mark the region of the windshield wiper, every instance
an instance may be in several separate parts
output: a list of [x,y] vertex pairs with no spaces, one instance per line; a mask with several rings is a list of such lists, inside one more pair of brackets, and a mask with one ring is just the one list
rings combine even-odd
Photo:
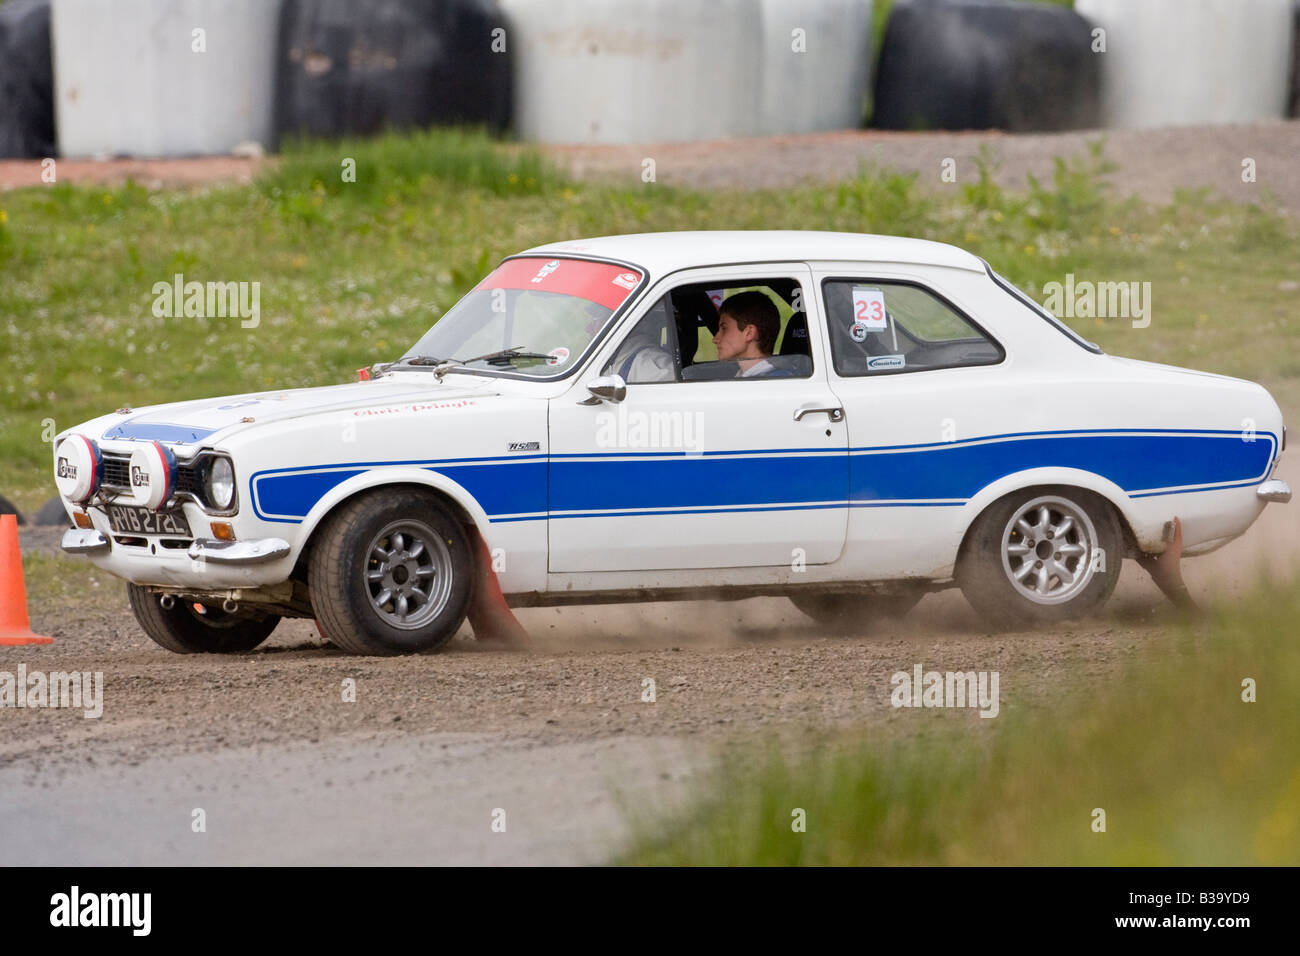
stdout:
[[524,351],[525,346],[517,346],[495,352],[464,360],[451,360],[465,365],[481,361],[494,365],[505,365],[510,364],[516,359],[544,360],[550,361],[553,357],[546,354]]
[[440,381],[448,372],[457,367],[463,367],[475,362],[486,362],[493,365],[508,365],[517,359],[541,360],[550,361],[554,358],[549,355],[523,351],[524,345],[506,349],[467,359],[441,359],[430,356],[417,356],[401,360],[393,365],[394,368],[415,366],[424,367],[431,366]]

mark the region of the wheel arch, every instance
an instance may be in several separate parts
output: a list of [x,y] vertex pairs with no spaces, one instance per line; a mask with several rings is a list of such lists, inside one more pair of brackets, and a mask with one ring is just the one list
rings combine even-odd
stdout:
[[332,489],[315,504],[304,519],[294,555],[295,577],[303,570],[319,531],[331,515],[357,496],[379,489],[411,487],[430,492],[446,505],[461,522],[480,531],[489,524],[488,516],[476,499],[460,484],[440,473],[416,468],[387,468],[369,471],[356,475]]
[[964,522],[954,565],[960,562],[967,549],[971,533],[979,518],[992,506],[1011,494],[1033,489],[1049,487],[1073,487],[1094,493],[1107,502],[1114,510],[1124,542],[1125,556],[1134,553],[1137,549],[1130,498],[1118,485],[1102,476],[1084,470],[1054,467],[1031,469],[1005,476],[987,485],[968,501],[963,511]]

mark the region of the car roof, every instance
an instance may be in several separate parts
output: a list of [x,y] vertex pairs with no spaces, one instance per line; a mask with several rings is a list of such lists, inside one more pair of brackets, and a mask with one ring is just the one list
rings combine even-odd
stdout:
[[857,261],[950,267],[980,272],[986,270],[982,259],[952,245],[925,240],[867,234],[811,231],[753,231],[692,231],[645,233],[570,240],[535,247],[520,254],[592,256],[617,260],[644,267],[657,276],[685,268],[765,261]]

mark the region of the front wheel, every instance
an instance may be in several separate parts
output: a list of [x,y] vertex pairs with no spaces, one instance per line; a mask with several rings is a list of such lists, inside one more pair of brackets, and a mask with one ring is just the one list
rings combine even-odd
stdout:
[[356,654],[393,655],[433,650],[449,642],[465,618],[473,588],[475,558],[470,536],[458,520],[431,495],[409,488],[371,492],[344,504],[322,529],[312,551],[309,567],[311,599],[321,634],[342,649]]
[[172,607],[163,607],[161,595],[134,584],[128,584],[128,600],[139,625],[151,639],[164,648],[177,653],[238,653],[252,650],[266,640],[279,623],[279,616],[271,614],[253,616],[227,613],[219,608],[178,598],[172,600]]
[[1123,539],[1116,514],[1108,502],[1092,492],[1070,487],[1048,487],[1013,493],[990,506],[973,524],[957,566],[957,580],[969,603],[984,617],[1001,628],[1056,622],[1079,617],[1102,606],[1114,590],[1121,568]]

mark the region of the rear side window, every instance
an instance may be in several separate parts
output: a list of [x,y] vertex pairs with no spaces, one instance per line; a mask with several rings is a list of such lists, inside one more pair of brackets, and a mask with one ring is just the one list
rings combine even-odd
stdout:
[[998,364],[1006,354],[993,339],[940,296],[920,286],[906,283],[873,281],[868,279],[827,279],[822,285],[829,336],[836,372],[843,377],[890,374],[968,366]]

